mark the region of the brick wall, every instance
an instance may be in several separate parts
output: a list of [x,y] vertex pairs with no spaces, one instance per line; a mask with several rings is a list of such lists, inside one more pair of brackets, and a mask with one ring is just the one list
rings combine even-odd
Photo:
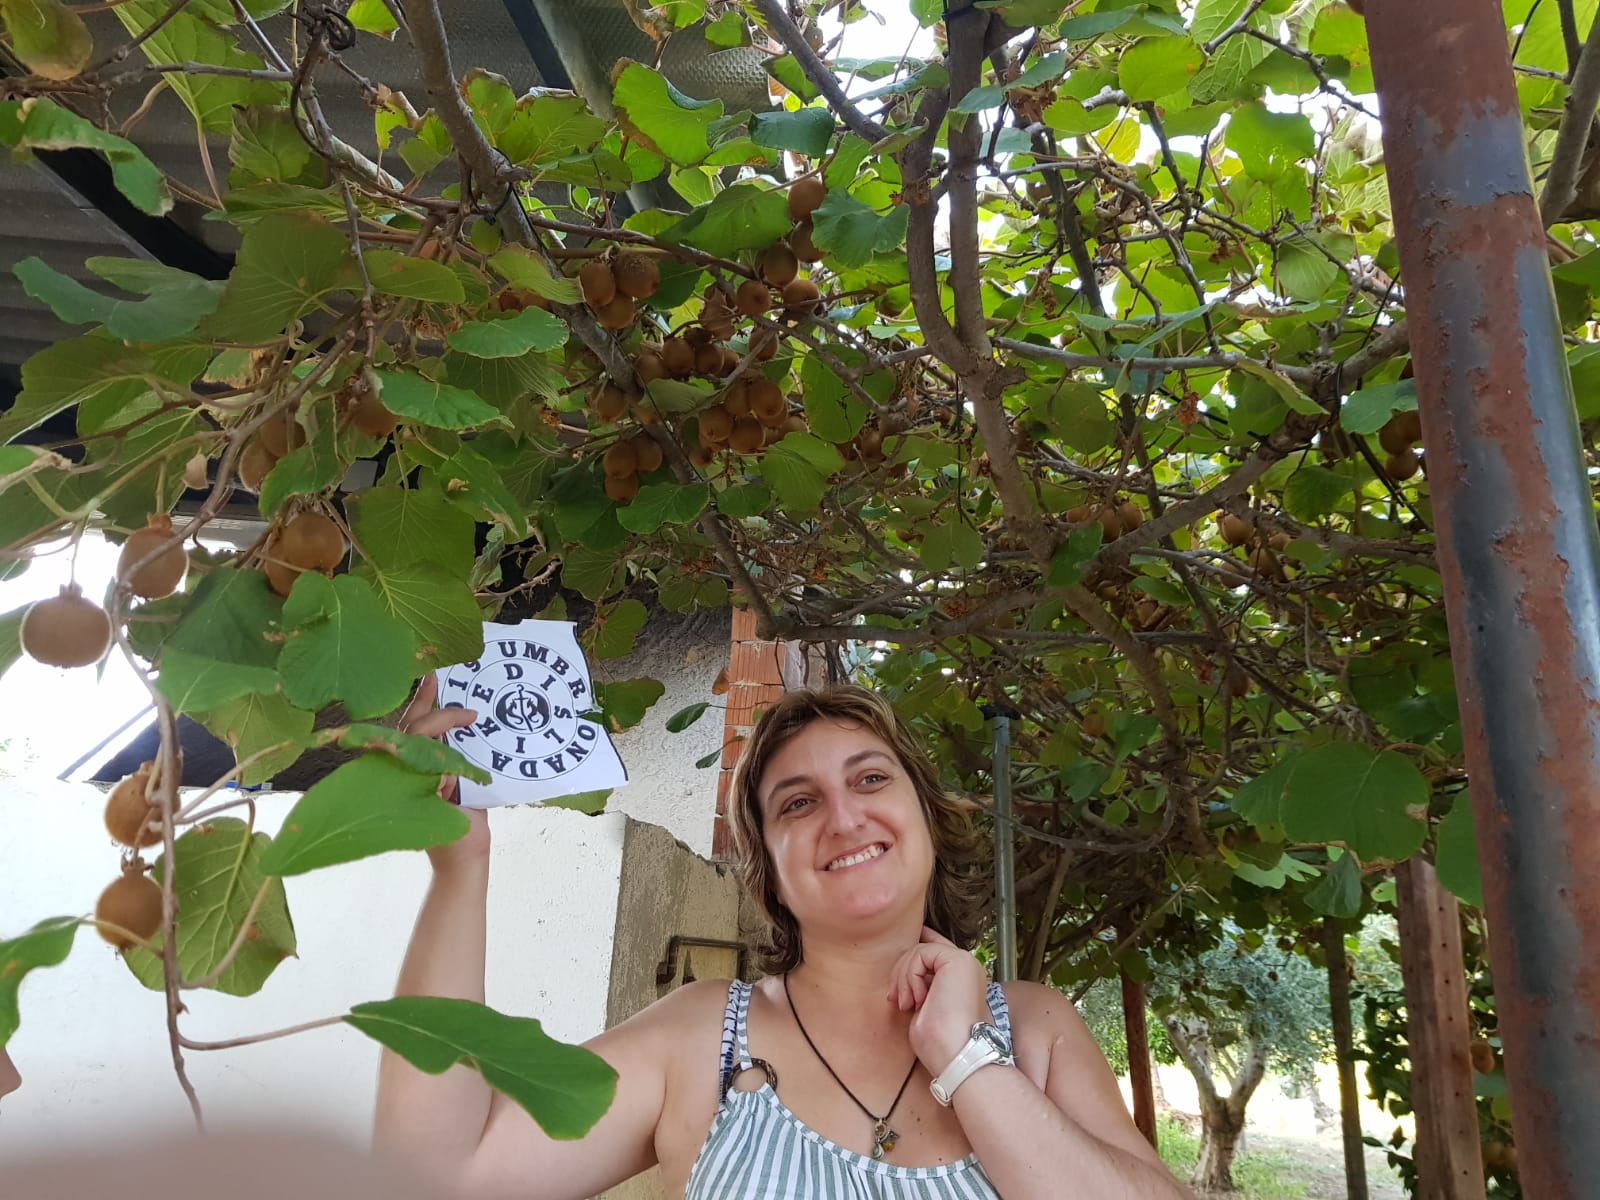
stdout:
[[730,831],[725,817],[734,766],[760,712],[785,692],[786,686],[801,686],[805,665],[798,646],[756,638],[754,613],[746,609],[733,609],[728,669],[723,756],[718,778],[716,814],[712,847],[713,858],[726,859],[731,853]]

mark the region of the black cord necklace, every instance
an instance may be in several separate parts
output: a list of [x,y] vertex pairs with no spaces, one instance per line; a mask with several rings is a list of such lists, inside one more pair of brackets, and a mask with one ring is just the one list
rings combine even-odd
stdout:
[[876,1116],[849,1089],[827,1061],[810,1037],[799,1017],[790,992],[788,974],[782,976],[786,1000],[797,1027],[808,1045],[829,1074],[851,1100],[873,1123],[874,1144],[871,1154],[872,1159],[882,1159],[886,1153],[893,1151],[900,1135],[890,1127],[889,1122],[916,1071],[917,1061],[914,1057],[912,1064],[888,1111],[881,1117]]

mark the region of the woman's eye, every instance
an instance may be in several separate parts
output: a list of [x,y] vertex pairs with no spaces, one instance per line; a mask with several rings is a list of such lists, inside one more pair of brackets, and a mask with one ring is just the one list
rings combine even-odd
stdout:
[[786,814],[795,811],[809,802],[809,797],[800,796],[794,797],[784,802],[780,807],[780,813]]
[[883,782],[888,780],[888,776],[880,772],[871,772],[862,778],[863,783]]

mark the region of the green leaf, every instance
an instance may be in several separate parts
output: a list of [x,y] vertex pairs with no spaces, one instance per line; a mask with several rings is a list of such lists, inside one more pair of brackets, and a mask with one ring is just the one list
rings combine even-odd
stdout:
[[905,205],[897,205],[886,215],[880,216],[874,209],[845,190],[839,189],[830,192],[813,215],[813,239],[817,247],[830,255],[842,266],[863,266],[877,254],[892,252],[902,247],[905,240],[909,210]]
[[511,286],[530,291],[554,303],[573,306],[581,301],[581,290],[575,280],[553,275],[547,265],[528,251],[514,247],[508,247],[493,254],[489,263]]
[[496,134],[495,144],[515,165],[526,166],[537,173],[570,156],[591,156],[610,130],[608,123],[595,115],[582,97],[557,92],[523,96],[505,127]]
[[79,923],[78,918],[58,917],[40,921],[25,933],[7,941],[0,941],[0,1048],[4,1047],[20,1025],[19,990],[26,975],[32,970],[58,965],[70,954]]
[[332,740],[325,734],[320,741],[336,740],[341,749],[389,754],[410,770],[436,780],[445,775],[459,775],[484,784],[491,782],[491,775],[484,769],[475,765],[458,751],[437,739],[412,735],[381,725],[358,723],[327,733],[337,735]]
[[179,713],[212,710],[246,693],[274,691],[280,682],[275,666],[281,644],[282,618],[280,602],[270,590],[264,575],[255,571],[217,569],[203,578],[177,628],[162,647],[156,685]]
[[701,162],[709,153],[708,132],[712,123],[724,115],[721,100],[695,100],[681,93],[662,74],[623,58],[613,70],[613,103],[619,123],[633,138],[680,167]]
[[1307,905],[1317,912],[1340,919],[1350,919],[1359,915],[1363,897],[1360,867],[1356,855],[1347,852],[1331,863],[1321,879],[1305,896]]
[[601,659],[625,657],[632,652],[638,635],[647,620],[648,612],[642,602],[630,598],[597,615],[593,634],[592,647],[595,657]]
[[462,504],[477,508],[490,518],[505,524],[517,540],[525,539],[529,532],[526,514],[521,504],[505,485],[497,467],[468,445],[463,444],[447,459],[436,468],[434,474],[446,492]]
[[1284,506],[1293,515],[1302,520],[1315,521],[1338,510],[1352,494],[1354,484],[1350,478],[1327,468],[1306,463],[1299,467],[1290,478],[1284,490]]
[[806,355],[800,363],[800,393],[803,398],[809,427],[817,436],[836,445],[851,441],[862,428],[868,415],[868,408],[846,385],[844,380],[818,356]]
[[604,683],[596,681],[595,690],[597,701],[609,727],[616,733],[638,724],[643,718],[647,710],[664,695],[664,685],[658,680],[645,677]]
[[334,486],[345,474],[347,466],[340,458],[336,444],[336,430],[330,422],[321,422],[306,444],[291,451],[274,465],[264,481],[258,497],[258,506],[263,516],[271,518],[290,496],[316,494]]
[[388,37],[398,30],[398,26],[388,6],[381,0],[353,0],[345,15],[354,28],[378,36]]
[[1417,392],[1414,378],[1367,386],[1351,394],[1345,400],[1340,416],[1341,427],[1352,434],[1371,435],[1376,433],[1398,412],[1417,411]]
[[[20,631],[22,620],[31,605],[26,605],[0,616],[0,675],[9,670],[22,656],[20,637]],[[131,628],[130,636],[134,635]]]
[[358,545],[379,571],[390,571],[405,565],[434,565],[444,574],[464,579],[471,570],[474,554],[474,521],[449,501],[442,492],[434,488],[375,487],[366,489],[347,500],[347,514]]
[[684,243],[718,256],[733,256],[746,251],[764,249],[787,234],[793,226],[788,212],[786,195],[783,191],[751,182],[740,182],[725,188],[707,206],[698,209],[662,233],[663,238]]
[[298,213],[273,213],[247,227],[233,269],[208,331],[218,340],[257,344],[277,338],[289,324],[318,307],[328,295],[351,286],[348,234],[322,219]]
[[331,579],[311,570],[300,575],[283,607],[283,621],[291,632],[277,663],[286,697],[298,707],[315,710],[334,700],[342,700],[351,716],[359,718],[391,712],[406,700],[418,669],[415,637],[386,610],[367,581],[349,573]]
[[500,411],[464,389],[432,380],[415,373],[396,370],[379,370],[375,372],[380,384],[380,394],[384,405],[397,415],[440,428],[457,429],[467,428],[500,419]]
[[531,307],[509,317],[470,322],[451,332],[445,340],[453,350],[481,358],[501,358],[548,351],[565,344],[568,336],[567,327],[549,312]]
[[676,733],[682,732],[697,722],[711,706],[708,702],[699,702],[685,707],[667,719],[665,726],[668,732]]
[[1274,272],[1274,279],[1279,291],[1296,301],[1314,301],[1320,299],[1345,277],[1343,270],[1307,238],[1297,235],[1280,241]]
[[1291,841],[1342,844],[1366,862],[1397,861],[1410,857],[1422,844],[1428,830],[1420,815],[1426,813],[1429,786],[1411,760],[1395,751],[1375,751],[1364,745],[1342,743],[1315,748],[1294,755],[1274,771],[1289,767],[1281,778],[1281,823]]
[[47,80],[64,81],[76,77],[88,66],[93,53],[93,40],[82,18],[58,0],[0,0],[0,13],[10,38],[11,50],[30,72]]
[[1315,877],[1317,873],[1315,868],[1287,854],[1282,854],[1272,866],[1264,867],[1248,862],[1243,862],[1234,867],[1234,873],[1240,878],[1260,888],[1281,889],[1291,880],[1302,880]]
[[832,114],[826,108],[809,107],[790,112],[781,110],[752,114],[749,124],[750,138],[758,146],[781,150],[787,150],[814,158],[822,157],[830,146],[836,127]]
[[343,765],[310,788],[285,817],[277,837],[260,863],[261,870],[270,875],[290,876],[395,850],[418,850],[451,843],[469,831],[469,820],[456,806],[439,797],[436,777],[418,774],[389,754],[369,754]]
[[386,611],[415,635],[417,646],[416,669],[429,670],[475,660],[483,651],[483,614],[464,573],[453,574],[430,562],[416,562],[408,565],[371,569],[371,582]]
[[617,517],[624,528],[638,534],[654,533],[664,524],[683,525],[694,521],[705,508],[710,498],[706,485],[681,485],[670,482],[645,485],[628,505],[618,510]]
[[1119,84],[1131,102],[1154,101],[1186,88],[1204,61],[1200,48],[1187,38],[1166,36],[1142,39],[1122,53],[1119,63]]
[[1263,364],[1247,361],[1239,363],[1236,369],[1261,381],[1273,390],[1289,409],[1303,415],[1318,415],[1323,411],[1319,405],[1283,374]]
[[1227,145],[1241,160],[1247,173],[1253,178],[1271,182],[1283,178],[1292,171],[1300,172],[1300,160],[1312,157],[1315,152],[1315,136],[1309,119],[1300,113],[1273,113],[1261,103],[1243,105],[1231,115],[1225,136]]
[[793,512],[815,511],[826,491],[828,477],[842,468],[842,460],[834,447],[810,434],[791,434],[769,448],[762,462],[762,473],[786,509]]
[[767,59],[764,64],[767,73],[776,81],[803,101],[808,103],[815,100],[819,94],[796,59],[791,54]]
[[[209,12],[194,4],[172,17],[168,0],[125,0],[112,10],[127,32],[145,37],[140,50],[154,64],[198,63],[242,70],[261,70],[265,65],[260,58],[241,49],[237,36],[225,26],[233,23],[232,8],[215,7]],[[287,105],[289,84],[218,74],[171,70],[161,77],[166,88],[176,95],[206,132],[225,134],[231,129],[233,112],[238,108]]]
[[616,1090],[616,1072],[593,1052],[550,1039],[536,1019],[510,1017],[471,1001],[438,997],[407,996],[355,1006],[345,1021],[424,1071],[438,1075],[459,1063],[479,1071],[486,1082],[522,1107],[548,1136],[562,1141],[582,1138],[609,1109]]
[[724,515],[737,520],[759,516],[766,512],[771,503],[771,492],[763,481],[735,485],[716,492],[717,507]]
[[437,303],[460,304],[466,299],[460,278],[447,264],[394,250],[368,249],[362,254],[368,277],[375,291],[388,295]]
[[1436,832],[1436,869],[1440,882],[1463,902],[1481,910],[1485,906],[1480,864],[1470,793],[1463,791],[1456,796],[1452,808],[1438,824]]
[[572,589],[590,601],[599,602],[614,590],[620,565],[616,555],[608,551],[592,551],[580,545],[566,547],[561,556],[561,574],[563,586]]
[[111,168],[113,179],[119,191],[141,211],[154,216],[163,216],[172,208],[173,200],[164,175],[139,149],[126,139],[103,132],[84,119],[43,98],[32,98],[27,101],[0,101],[0,144],[17,149],[56,150],[86,148],[102,152]]
[[230,183],[237,187],[256,181],[289,182],[319,182],[308,170],[316,160],[312,149],[301,134],[287,108],[242,108],[234,110],[232,132],[229,144],[229,158],[234,168],[229,177]]
[[[281,879],[269,878],[260,865],[272,841],[265,833],[254,833],[242,819],[220,817],[186,831],[174,844],[178,964],[183,979],[193,982],[209,976],[227,955],[249,917],[251,929],[234,957],[211,987],[224,994],[242,996],[256,994],[279,964],[296,951],[297,944]],[[122,955],[132,974],[147,988],[160,991],[164,985],[160,949],[162,937],[158,935],[152,949],[134,948]],[[151,875],[158,882],[164,879],[168,861],[164,854],[157,861]],[[267,893],[251,919],[251,908],[263,888]]]
[[1071,532],[1053,554],[1046,581],[1052,586],[1061,587],[1072,586],[1080,582],[1087,567],[1098,552],[1103,540],[1104,530],[1098,521],[1092,521],[1080,528]]
[[942,572],[954,565],[970,570],[976,568],[982,560],[984,546],[982,536],[974,527],[959,518],[951,523],[932,523],[920,527],[923,539],[919,547],[919,556],[926,569],[935,572]]
[[275,747],[245,770],[240,778],[242,785],[251,786],[271,781],[276,773],[293,764],[310,742],[314,718],[312,713],[292,706],[280,693],[252,692],[235,698],[213,709],[192,715],[213,735],[233,749],[236,761],[242,761]]

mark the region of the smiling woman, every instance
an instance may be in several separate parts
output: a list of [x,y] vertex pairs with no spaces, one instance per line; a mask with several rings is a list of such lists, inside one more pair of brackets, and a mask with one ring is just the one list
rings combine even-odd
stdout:
[[[748,1200],[772,1196],[811,1200],[1016,1200],[1060,1196],[1064,1178],[1082,1195],[1168,1200],[1185,1195],[1132,1125],[1107,1064],[1074,1008],[1059,992],[1033,983],[991,984],[969,948],[980,931],[981,872],[968,810],[944,792],[924,751],[882,698],[859,687],[789,692],[760,719],[735,773],[733,817],[741,874],[769,924],[760,982],[701,981],[684,986],[587,1045],[617,1071],[616,1099],[602,1120],[579,1141],[555,1141],[475,1073],[458,1067],[432,1077],[386,1054],[379,1087],[378,1142],[415,1162],[455,1196],[585,1197],[659,1164],[669,1192],[695,1200]],[[486,814],[471,811],[472,833],[431,853],[435,876],[400,977],[401,992],[481,999],[489,844]],[[469,710],[433,710],[426,689],[406,721],[412,732],[433,736],[476,717]]]

